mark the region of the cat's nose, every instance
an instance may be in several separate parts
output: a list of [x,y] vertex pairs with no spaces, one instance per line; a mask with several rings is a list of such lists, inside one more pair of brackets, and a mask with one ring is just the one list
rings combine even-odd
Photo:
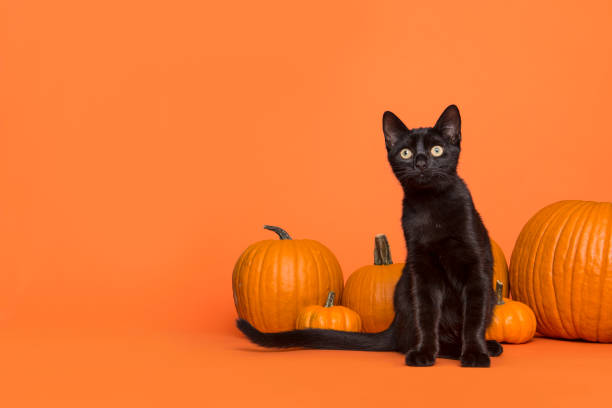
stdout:
[[418,154],[415,159],[415,167],[422,171],[427,167],[427,159],[425,155],[423,154]]

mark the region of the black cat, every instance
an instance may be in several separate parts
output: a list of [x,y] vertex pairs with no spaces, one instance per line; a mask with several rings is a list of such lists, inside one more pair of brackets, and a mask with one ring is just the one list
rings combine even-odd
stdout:
[[276,333],[261,333],[245,320],[237,320],[237,327],[253,342],[264,347],[305,347],[309,348],[384,351],[397,351],[405,354],[406,365],[429,366],[434,364],[436,357],[460,359],[462,367],[489,367],[491,356],[499,356],[503,350],[498,341],[485,341],[485,331],[490,322],[495,301],[492,286],[492,257],[488,233],[473,203],[469,190],[456,171],[460,150],[461,135],[459,110],[454,104],[445,109],[433,128],[408,129],[391,111],[383,114],[383,126],[389,162],[404,191],[402,223],[408,252],[405,269],[395,288],[394,299],[395,318],[388,329],[379,333],[354,333],[330,330],[310,329]]

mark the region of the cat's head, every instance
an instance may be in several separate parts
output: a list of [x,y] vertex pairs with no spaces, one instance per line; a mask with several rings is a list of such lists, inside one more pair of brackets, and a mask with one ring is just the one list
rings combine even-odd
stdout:
[[429,127],[410,129],[394,114],[388,111],[383,114],[383,129],[388,154],[388,158],[394,173],[404,188],[413,189],[433,189],[438,190],[446,188],[456,180],[456,170],[460,153],[461,131],[461,121],[458,108],[453,104],[446,108],[433,127]]

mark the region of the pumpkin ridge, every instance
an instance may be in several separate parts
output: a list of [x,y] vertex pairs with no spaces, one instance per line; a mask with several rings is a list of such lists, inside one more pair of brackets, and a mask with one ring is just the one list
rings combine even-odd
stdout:
[[[380,311],[380,302],[377,301],[380,296],[380,291],[382,290],[382,286],[379,281],[370,276],[369,288],[371,288],[370,293],[370,301],[371,313],[372,317],[371,319],[376,328],[378,324],[377,320],[372,316],[378,316]],[[376,272],[383,277],[385,272],[382,269]],[[388,265],[379,265],[378,269],[390,266]]]
[[[252,263],[256,253],[256,244],[251,244],[240,258],[241,261],[240,268],[236,270],[236,282],[238,285],[239,279],[246,283],[250,277],[250,273],[248,273],[248,267],[246,270],[246,280],[244,275],[241,275],[237,272],[245,273],[245,265],[249,265]],[[252,316],[248,313],[249,307],[247,299],[249,297],[246,293],[249,287],[248,285],[245,284],[239,289],[237,298],[240,306],[239,309],[239,316],[249,321],[253,321]]]
[[369,321],[368,315],[358,304],[359,295],[362,289],[362,283],[360,279],[360,268],[356,271],[352,273],[349,277],[351,289],[350,291],[345,291],[349,293],[348,303],[343,301],[344,305],[355,310],[358,310],[363,317],[364,321]]
[[[242,254],[241,254],[234,268],[232,275],[232,284],[234,288],[238,288],[238,271],[241,269],[239,268],[244,262],[244,260],[246,251]],[[242,317],[240,311],[240,295],[241,294],[236,291],[234,293],[234,300],[235,304],[239,317]]]
[[[302,244],[307,248],[308,258],[310,259],[304,259],[304,262],[310,262],[310,269],[316,270],[318,283],[317,281],[318,289],[317,290],[319,294],[325,293],[326,298],[331,288],[326,288],[326,290],[321,291],[322,279],[322,272],[319,264],[316,258],[315,253],[318,248],[315,248],[315,246],[309,239],[303,239]],[[304,288],[312,288],[312,283],[310,279],[310,274],[307,274],[305,284],[301,286]],[[325,298],[321,299],[315,299],[315,304],[320,305],[325,302]],[[296,312],[299,313],[299,309],[305,305],[301,304]],[[300,294],[299,300],[305,297]]]
[[599,306],[597,323],[596,334],[598,340],[600,340],[600,330],[602,322],[601,316],[604,303],[606,282],[605,282],[607,277],[608,261],[609,256],[604,256],[609,253],[610,249],[610,240],[609,238],[611,229],[609,219],[612,219],[612,206],[608,204],[604,204],[606,208],[606,212],[611,212],[611,217],[607,217],[606,227],[604,235],[604,241],[602,268],[600,279],[600,285],[601,289],[600,294],[600,306]]
[[[243,315],[242,317],[251,322],[255,321],[252,316],[250,312],[250,305],[248,300],[251,296],[248,296],[247,292],[250,287],[249,283],[251,278],[250,268],[245,268],[245,265],[241,265],[242,269],[239,270],[243,273],[242,274],[241,278],[243,282],[242,289],[241,289],[238,297],[242,299],[241,304],[241,308]],[[244,260],[244,264],[249,266],[253,263],[256,253],[255,245],[250,245],[248,251],[247,255]]]
[[[332,270],[326,257],[325,257],[324,261],[327,268],[328,274],[326,277],[329,284],[327,288],[322,287],[324,279],[322,275],[323,273],[319,267],[319,273],[318,271],[319,277],[319,293],[328,292],[329,292],[333,291],[333,287]],[[340,293],[338,293],[337,296],[340,296]]]
[[265,301],[267,298],[269,303],[276,305],[278,304],[277,299],[279,293],[274,294],[275,298],[273,302],[271,302],[268,296],[269,290],[268,282],[271,282],[271,276],[277,274],[284,275],[283,265],[277,260],[283,259],[284,253],[287,249],[285,245],[275,244],[279,241],[271,241],[270,245],[262,257],[274,260],[269,267],[265,269],[258,269],[262,271],[259,275],[259,293],[265,295],[257,297],[259,306],[258,311],[261,319],[266,322],[266,331],[272,331],[276,321],[280,321],[281,319],[280,315],[284,312],[276,307],[273,314],[271,314],[266,318],[264,311],[269,309]]
[[[239,275],[238,271],[240,270],[239,265],[240,267],[244,263],[245,253],[240,255],[239,259],[234,268],[232,275],[232,284],[234,288],[238,288],[238,275]],[[241,309],[240,292],[235,290],[234,295],[234,300],[235,304],[239,317],[242,317],[240,310]]]
[[368,319],[372,325],[376,324],[374,317],[376,313],[376,307],[375,309],[376,301],[376,292],[377,288],[374,279],[371,279],[371,276],[366,276],[366,279],[362,279],[362,284],[366,285],[366,292],[363,292],[363,287],[361,293],[367,293],[370,299],[369,302]]
[[[517,238],[510,255],[509,272],[509,281],[513,288],[515,287],[518,279],[520,269],[517,265],[522,261],[522,253],[525,251],[521,251],[516,247],[516,243],[521,242],[522,237],[526,234],[525,227],[520,232]],[[515,290],[513,290],[511,294],[513,298],[517,298],[518,294],[514,294]],[[519,285],[518,290],[522,289]]]
[[529,227],[533,222],[529,220],[519,234],[511,255],[511,262],[509,268],[511,285],[517,289],[511,293],[516,300],[528,301],[527,290],[525,289],[526,283],[522,284],[521,282],[527,280],[527,266],[530,254],[525,250],[516,245],[517,243],[521,243],[525,241],[531,240]]
[[[316,270],[317,274],[316,279],[318,279],[318,289],[319,296],[323,296],[322,300],[318,298],[314,300],[317,305],[323,304],[331,288],[327,288],[321,292],[320,288],[322,277],[321,267],[315,255],[319,248],[315,248],[314,243],[307,239],[302,240],[302,244],[305,244],[307,251],[305,251],[308,255],[308,259],[303,259],[306,264],[310,263],[310,268]],[[303,299],[308,297],[308,293],[311,291],[312,285],[312,274],[304,274],[305,279],[304,284],[300,286],[306,291],[307,296],[302,295],[297,299]],[[306,305],[301,302],[297,308],[296,312],[299,313],[299,309]],[[308,268],[304,268],[306,271]]]
[[501,330],[503,335],[502,339],[506,339],[506,341],[513,341],[514,339],[513,332],[512,334],[511,328],[507,321],[509,313],[510,312],[506,310],[506,307],[502,307],[501,310],[500,316]]
[[535,255],[534,247],[541,237],[541,231],[548,214],[554,214],[555,208],[565,203],[559,202],[547,206],[540,210],[533,216],[529,219],[521,231],[515,244],[511,257],[510,274],[512,286],[517,290],[513,291],[514,299],[531,304],[536,313],[538,310],[532,297],[533,281],[533,261],[532,259]]
[[533,257],[530,256],[529,268],[528,269],[531,282],[528,286],[530,294],[528,303],[533,304],[539,316],[541,316],[539,323],[544,331],[551,331],[549,326],[547,317],[544,306],[541,303],[541,296],[536,296],[536,285],[541,295],[541,284],[540,273],[534,273],[540,259],[541,261],[542,255],[543,239],[550,226],[559,215],[565,207],[568,202],[563,202],[564,205],[560,206],[561,208],[552,207],[551,212],[552,214],[547,217],[538,229],[538,232],[535,250]]
[[[583,210],[579,215],[579,220],[575,223],[580,225],[580,226],[574,236],[574,240],[572,244],[570,253],[574,255],[569,271],[572,271],[576,269],[576,264],[580,256],[575,246],[579,246],[582,239],[582,235],[589,217],[590,212],[592,208],[586,202]],[[576,296],[572,296],[569,303],[570,313],[572,324],[575,330],[575,336],[572,338],[580,338],[580,331],[576,324],[577,320],[575,314],[580,312],[575,310]],[[575,293],[579,291],[575,287],[574,273],[570,273],[571,277],[571,282],[570,293]]]
[[[251,281],[255,279],[256,274],[252,273],[251,270],[253,268],[248,268],[246,279],[244,283],[244,287],[243,296],[246,300],[245,304],[247,315],[247,320],[250,319],[255,323],[256,319],[255,314],[254,314],[250,299],[253,297],[249,295],[250,288],[252,287]],[[247,265],[251,266],[258,260],[258,256],[259,248],[254,248],[251,252],[248,260]],[[264,327],[261,327],[261,330],[264,330]]]
[[[593,292],[589,284],[597,274],[598,270],[597,265],[592,264],[593,260],[598,258],[591,253],[596,250],[598,238],[592,235],[596,235],[592,231],[599,232],[599,220],[600,206],[596,203],[593,207],[593,218],[592,227],[587,244],[587,262],[586,264],[590,266],[586,272],[591,272],[586,280],[586,292],[590,294]],[[599,319],[595,319],[595,338],[587,340],[598,341],[598,333]],[[599,317],[600,310],[597,308],[597,316]],[[599,277],[599,282],[601,282],[601,274]],[[589,325],[588,331],[592,331]]]
[[[587,238],[585,256],[585,263],[588,267],[585,270],[585,278],[582,283],[581,294],[580,322],[586,323],[588,326],[589,322],[588,319],[589,315],[588,311],[584,304],[585,293],[589,294],[589,282],[591,279],[594,272],[592,266],[590,264],[592,245],[594,241],[593,236],[594,224],[596,223],[597,207],[594,205],[589,217],[587,224],[590,227],[587,231]],[[581,338],[586,338],[583,336],[584,326],[581,325]]]
[[[321,292],[330,292],[334,290],[334,286],[333,288],[334,283],[332,275],[332,272],[330,272],[334,269],[329,266],[329,261],[326,256],[323,261],[325,262],[325,265],[328,272],[327,279],[326,279],[329,283],[329,284],[327,288],[322,288]],[[340,304],[340,299],[342,296],[342,292],[338,290],[334,295],[333,305],[334,304]],[[323,279],[321,279],[322,283]]]
[[[550,261],[550,276],[553,283],[550,287],[554,301],[552,299],[547,303],[553,305],[554,313],[548,313],[545,317],[542,314],[542,321],[546,321],[546,330],[550,332],[561,331],[569,337],[569,333],[562,322],[558,308],[558,300],[556,297],[556,289],[554,286],[554,253]],[[561,236],[562,230],[559,230],[558,223],[563,222],[563,229],[566,225],[566,221],[570,217],[567,213],[573,211],[576,204],[580,205],[580,201],[568,200],[564,202],[568,205],[557,208],[556,212],[550,216],[550,221],[551,231],[547,228],[540,239],[540,242],[545,241],[551,233],[557,231],[553,238],[555,241],[554,251],[556,251],[556,246]],[[539,282],[539,291],[540,295],[539,302],[539,306],[545,311],[549,310],[544,303],[542,295],[543,292],[542,287],[546,288],[544,279],[542,279],[542,273],[538,273],[535,268],[531,271],[534,275],[540,277]],[[546,246],[543,251],[545,253],[549,252],[550,244],[547,249]],[[541,262],[535,264],[541,266]],[[559,317],[555,321],[554,317]]]
[[510,276],[514,276],[515,284],[510,284],[517,288],[515,299],[520,301],[524,301],[532,305],[529,288],[532,287],[531,275],[532,267],[531,257],[533,256],[533,247],[539,238],[538,234],[541,230],[543,222],[542,219],[550,213],[554,213],[555,208],[566,203],[562,201],[544,207],[528,220],[520,232],[511,255]]
[[[243,285],[239,295],[241,299],[241,309],[245,319],[255,322],[254,321],[253,317],[249,311],[250,307],[248,300],[249,296],[248,296],[247,292],[250,287],[248,283],[251,278],[251,274],[248,267],[247,269],[241,269],[242,273],[246,275],[241,277],[243,281]],[[244,260],[244,263],[248,266],[252,264],[254,260],[256,253],[256,248],[251,248]],[[241,265],[242,268],[246,265]]]
[[[369,310],[365,310],[360,306],[359,300],[361,296],[364,291],[364,278],[360,276],[362,275],[361,270],[355,271],[355,277],[353,280],[352,285],[358,289],[352,291],[354,305],[351,305],[363,315],[365,321],[370,322],[370,315]],[[356,279],[357,285],[355,282]],[[349,305],[346,306],[350,307]],[[357,294],[357,296],[354,295]]]
[[[351,324],[349,319],[349,315],[347,312],[340,316],[342,316],[343,324],[345,330],[350,329],[351,329]],[[337,307],[341,307],[343,306],[339,306]]]
[[[272,290],[270,283],[278,284],[278,280],[273,279],[274,276],[281,276],[281,281],[286,272],[285,265],[281,260],[286,259],[288,252],[292,252],[293,240],[289,240],[281,239],[282,244],[275,241],[277,245],[272,245],[268,255],[274,260],[272,267],[264,271],[260,275],[260,281],[263,288],[263,292],[260,288],[260,293],[268,294]],[[273,291],[274,295],[273,301],[268,295],[259,297],[260,307],[260,312],[263,316],[265,310],[270,308],[264,301],[264,299],[269,299],[269,303],[275,305],[275,311],[268,320],[271,327],[279,327],[276,322],[280,322],[284,319],[282,317],[286,310],[278,307],[278,298],[284,296],[283,292]],[[284,245],[286,241],[287,245]],[[293,269],[298,270],[295,267]]]
[[[263,269],[264,265],[264,261],[266,260],[268,253],[273,246],[274,241],[270,240],[266,246],[263,253],[259,255],[260,257],[260,261],[257,270],[263,271],[265,272],[258,276],[259,280],[256,285],[260,294],[265,293],[262,289],[263,283],[268,279],[264,279],[264,277],[268,271],[267,269]],[[255,308],[250,310],[256,310],[256,314],[258,315],[258,319],[261,323],[263,327],[263,331],[269,331],[269,326],[267,321],[263,313],[264,309],[263,300],[264,296],[250,296],[250,298],[255,298],[257,304]],[[273,263],[276,265],[276,262]]]
[[521,337],[524,337],[526,333],[527,325],[525,324],[525,320],[526,320],[522,309],[520,312],[521,313],[517,313],[518,319],[519,320],[520,334]]
[[[359,300],[360,296],[363,291],[363,278],[360,277],[362,271],[357,270],[353,279],[351,279],[351,286],[355,288],[351,292],[352,297],[350,300],[351,305],[347,304],[347,308],[352,306],[355,310],[359,310],[360,314],[364,317],[364,321],[370,322],[368,310],[363,310],[359,304]],[[353,275],[350,275],[349,278],[350,279]]]
[[[589,265],[587,261],[590,257],[589,253],[591,248],[592,238],[590,233],[592,230],[590,221],[596,208],[595,204],[590,206],[588,214],[585,218],[584,227],[581,231],[581,240],[583,240],[582,234],[586,232],[587,236],[587,240],[585,254],[583,261],[586,265]],[[585,297],[584,294],[588,284],[589,280],[586,274],[587,269],[582,280],[582,284],[580,290],[580,302],[577,322],[583,322],[587,320],[582,317],[586,314],[584,301]],[[584,324],[579,324],[579,330],[577,333],[579,338],[590,340],[584,334]]]
[[[325,257],[321,257],[317,258],[315,255],[316,253],[327,252],[322,248],[320,247],[312,241],[308,240],[308,244],[311,249],[310,253],[311,253],[313,261],[314,261],[317,269],[317,274],[319,281],[319,285],[324,285],[323,281],[327,281],[327,287],[318,293],[324,294],[321,302],[318,301],[319,304],[325,304],[330,292],[335,290],[333,286],[332,269],[327,258]],[[327,276],[323,272],[324,267],[328,272]],[[340,296],[339,290],[338,293],[335,293],[336,298]],[[323,258],[323,262],[318,262],[319,258]],[[325,310],[321,312],[326,312]]]
[[[269,282],[270,285],[274,285],[272,292],[275,298],[273,302],[274,306],[279,304],[279,299],[282,295],[278,289],[278,285],[279,275],[283,275],[282,265],[279,267],[277,259],[283,259],[283,252],[285,245],[278,244],[278,249],[275,255],[273,265],[275,266],[269,271],[263,271],[259,280]],[[271,315],[274,327],[281,327],[280,323],[282,320],[280,316],[281,311],[277,310]],[[263,312],[265,306],[260,303],[260,310]],[[263,302],[263,297],[260,297],[260,302]],[[260,290],[260,293],[265,293]]]
[[533,338],[535,334],[537,322],[536,323],[535,315],[531,309],[526,305],[525,306],[525,312],[524,316],[526,323],[527,321],[526,328],[526,332],[529,337]]
[[[250,296],[246,293],[250,287],[249,283],[251,279],[251,273],[248,272],[250,268],[240,269],[244,275],[240,277],[243,279],[243,284],[239,295],[242,299],[241,306],[242,313],[245,315],[242,317],[249,321],[254,322],[253,317],[249,311],[251,310],[250,306],[249,301]],[[256,253],[257,248],[253,248],[256,246],[252,244],[249,248],[250,250],[245,258],[244,262],[246,265],[250,265],[253,263]]]
[[[597,248],[601,242],[598,238],[606,230],[601,228],[601,223],[599,222],[602,217],[603,211],[602,212],[603,203],[594,204],[594,212],[592,225],[594,233],[589,234],[590,238],[588,242],[588,252],[590,262],[586,263],[591,265],[591,277],[587,282],[593,282],[598,275],[598,284],[594,284],[599,291],[599,306],[596,313],[593,314],[595,319],[594,321],[595,341],[599,341],[599,329],[602,301],[602,292],[606,285],[602,285],[602,277],[605,277],[604,260],[599,264],[593,263],[602,258],[598,254],[600,253]],[[591,283],[587,289],[587,293],[594,293],[593,284]]]
[[[596,322],[597,322],[596,330],[596,339],[599,340],[599,331],[601,323],[601,315],[603,304],[605,284],[606,273],[607,269],[607,263],[608,257],[604,256],[603,255],[607,254],[609,249],[609,241],[604,238],[603,250],[602,257],[603,258],[601,267],[601,271],[599,279],[600,285],[600,292],[599,305]],[[603,236],[608,237],[609,223],[606,224]],[[602,212],[607,212],[607,207],[602,202],[602,207],[605,206],[604,210],[606,210]],[[601,217],[598,213],[598,218],[602,218]]]
[[[541,236],[540,232],[542,228],[541,226],[543,222],[538,216],[540,212],[530,219],[522,231],[525,231],[525,236],[524,240],[529,244],[524,245],[528,248],[519,250],[520,264],[517,268],[517,283],[521,280],[525,281],[524,285],[518,285],[518,287],[523,289],[517,294],[517,300],[526,302],[535,306],[535,302],[532,301],[533,283],[533,264],[532,257],[535,256],[533,247],[538,241]],[[540,211],[552,212],[550,208],[546,208]],[[537,312],[537,307],[534,307],[534,311]],[[518,236],[520,241],[522,234]],[[531,231],[533,228],[534,232]]]
[[[570,277],[569,292],[573,294],[574,288],[574,277],[572,272],[575,268],[578,257],[576,254],[575,247],[580,241],[585,222],[584,218],[584,214],[588,212],[590,206],[585,201],[575,215],[576,219],[574,226],[574,230],[572,232],[568,246],[567,252],[573,255],[571,262],[571,266],[565,267],[562,269],[564,274],[568,273]],[[569,320],[573,328],[573,335],[569,338],[579,338],[578,329],[576,326],[574,318],[574,303],[570,298],[569,307]],[[579,229],[575,227],[579,225]]]
[[570,333],[567,329],[565,325],[564,319],[562,319],[560,310],[559,299],[557,295],[557,291],[555,275],[555,261],[559,242],[562,237],[569,222],[574,215],[587,205],[585,203],[581,203],[581,205],[571,209],[569,214],[563,215],[563,224],[559,231],[554,244],[554,248],[551,260],[551,285],[553,294],[555,301],[555,307],[554,311],[562,329],[565,334],[569,337],[571,337]]
[[[582,240],[582,235],[585,227],[588,221],[590,212],[592,211],[592,207],[589,202],[571,201],[577,205],[580,205],[577,211],[570,215],[575,216],[576,219],[574,227],[579,225],[572,237],[573,241],[568,244],[568,252],[574,255],[571,268],[569,268],[570,282],[570,293],[574,293],[574,273],[570,271],[575,271],[576,263],[579,258],[575,249],[577,245],[579,245]],[[569,319],[573,329],[573,335],[568,332],[569,338],[580,338],[579,329],[576,324],[574,317],[575,312],[574,307],[574,302],[570,301],[569,313],[570,317]],[[556,303],[559,304],[559,299],[556,299]],[[566,271],[564,268],[563,272],[565,275]]]

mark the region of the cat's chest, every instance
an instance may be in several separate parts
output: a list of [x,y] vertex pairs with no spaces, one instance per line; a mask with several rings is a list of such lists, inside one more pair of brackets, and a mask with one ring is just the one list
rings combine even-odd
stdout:
[[405,207],[403,212],[402,223],[406,238],[410,240],[416,240],[423,244],[434,242],[450,237],[456,236],[460,231],[464,222],[464,216],[460,209],[450,206],[438,206],[414,205]]

